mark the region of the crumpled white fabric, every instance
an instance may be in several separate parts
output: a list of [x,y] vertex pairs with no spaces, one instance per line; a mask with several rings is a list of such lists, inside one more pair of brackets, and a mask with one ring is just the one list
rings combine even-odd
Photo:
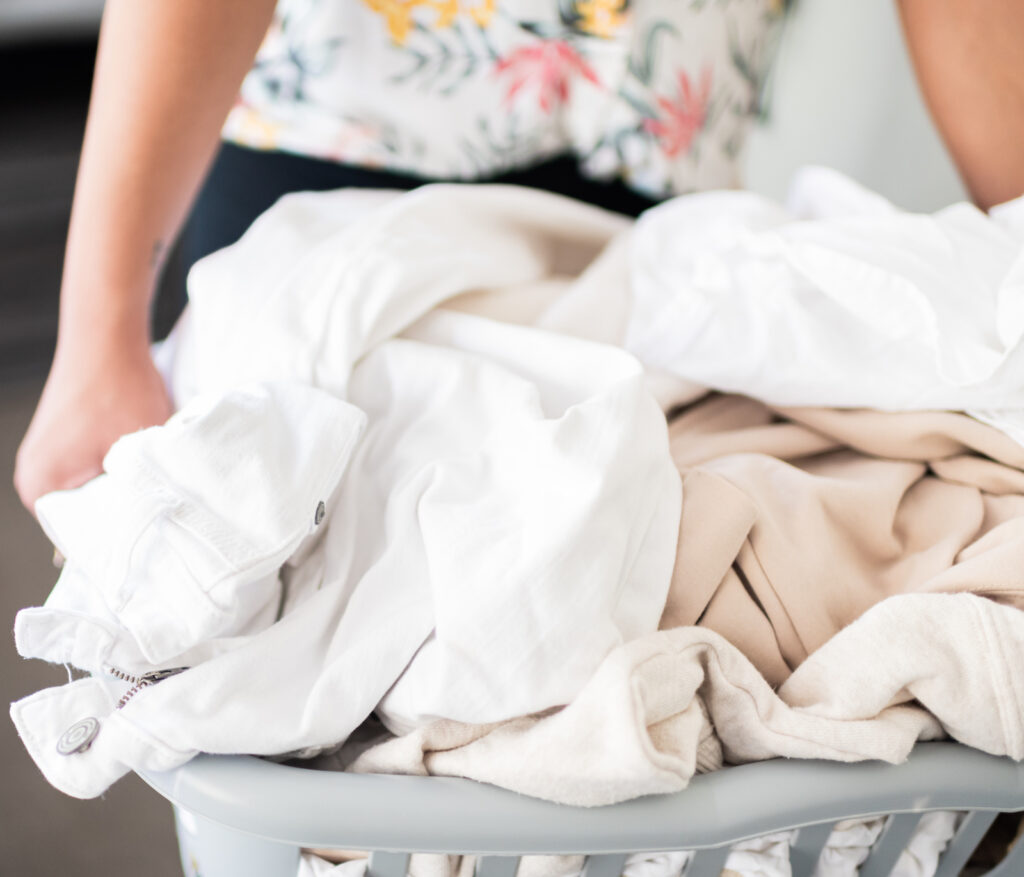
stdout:
[[[173,374],[178,398],[256,377],[285,374],[343,396],[369,414],[371,425],[351,467],[352,481],[340,494],[349,526],[337,539],[406,549],[407,538],[380,528],[411,478],[420,478],[419,535],[425,542],[421,571],[410,576],[428,585],[435,629],[379,708],[392,730],[408,729],[437,716],[493,721],[568,702],[612,647],[655,628],[670,574],[681,490],[667,450],[663,417],[645,387],[643,369],[623,351],[521,325],[588,267],[628,224],[624,218],[556,196],[510,187],[440,185],[395,198],[394,193],[343,192],[286,197],[254,224],[240,243],[198,264],[190,278],[190,314]],[[467,312],[435,309],[446,303]]]
[[[951,840],[961,819],[961,814],[949,811],[934,811],[922,816],[905,848],[901,853],[891,873],[891,877],[932,877],[937,870],[939,859]],[[819,860],[813,877],[855,877],[885,826],[885,817],[868,820],[845,820],[836,824]]]
[[[443,716],[469,722],[499,721],[569,703],[611,650],[657,628],[673,564],[682,486],[668,451],[666,422],[636,359],[619,348],[486,317],[492,300],[509,313],[542,306],[596,258],[626,220],[567,199],[509,188],[437,186],[402,197],[358,192],[289,196],[262,217],[238,244],[197,265],[190,278],[190,313],[177,332],[170,369],[179,414],[168,424],[125,437],[107,454],[107,474],[84,487],[40,499],[39,514],[69,565],[46,607],[20,614],[16,642],[23,655],[74,664],[98,675],[31,696],[12,705],[12,716],[33,757],[53,784],[72,795],[94,797],[128,768],[169,769],[200,751],[268,754],[316,750],[344,739],[375,707],[397,733]],[[126,686],[103,675],[111,667],[135,674],[157,667],[191,667],[115,705]],[[99,735],[86,752],[58,755],[61,735],[85,716],[100,720]],[[270,538],[277,520],[311,528],[322,500],[324,517],[310,541]],[[257,564],[247,546],[265,530],[267,544]],[[217,428],[204,428],[206,411],[225,412]],[[465,293],[460,312],[437,307]],[[178,529],[192,523],[204,538],[190,539]],[[250,406],[263,393],[280,405]]]
[[796,176],[787,208],[749,192],[716,192],[677,198],[644,213],[635,229],[631,267],[634,302],[625,345],[646,363],[712,388],[743,393],[775,405],[813,405],[901,410],[965,410],[1024,439],[1024,198],[984,213],[970,204],[955,204],[928,216],[905,213],[836,172],[813,167]]
[[[292,382],[243,385],[223,395],[198,396],[163,426],[126,435],[113,445],[103,460],[104,473],[78,490],[50,492],[35,507],[42,528],[68,562],[45,608],[24,610],[18,617],[19,644],[25,649],[42,650],[37,636],[65,637],[66,655],[46,657],[96,672],[106,663],[131,672],[177,661],[192,663],[216,651],[219,638],[259,630],[273,622],[282,595],[279,571],[289,556],[308,554],[320,533],[317,504],[330,501],[365,427],[366,416],[358,409],[319,390]],[[93,655],[82,652],[93,631],[75,625],[84,615],[106,623],[110,650]]]

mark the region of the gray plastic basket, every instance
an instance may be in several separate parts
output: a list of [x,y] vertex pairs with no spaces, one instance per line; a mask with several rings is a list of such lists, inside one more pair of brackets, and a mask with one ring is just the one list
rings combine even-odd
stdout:
[[[687,877],[718,877],[732,843],[777,831],[800,828],[792,853],[793,877],[809,877],[834,823],[844,818],[892,815],[860,872],[861,877],[888,877],[923,813],[938,810],[970,811],[941,859],[937,877],[956,877],[999,811],[1024,811],[1024,765],[949,743],[921,743],[903,765],[780,760],[733,767],[695,778],[686,791],[598,808],[566,807],[464,779],[362,775],[314,771],[243,756],[201,756],[173,772],[142,774],[144,780],[176,806],[179,839],[185,873],[211,877],[295,877],[301,847],[368,850],[371,854],[368,877],[405,877],[410,852],[478,854],[477,877],[513,877],[521,854],[587,854],[584,877],[618,877],[628,853],[647,851],[699,850],[686,872]],[[1020,842],[987,877],[1024,877],[1024,842]]]

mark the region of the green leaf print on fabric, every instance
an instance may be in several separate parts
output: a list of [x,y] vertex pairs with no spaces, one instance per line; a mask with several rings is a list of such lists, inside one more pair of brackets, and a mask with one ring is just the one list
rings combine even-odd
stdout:
[[543,160],[553,156],[558,150],[544,150],[544,126],[525,126],[517,113],[509,113],[504,120],[502,130],[498,130],[498,125],[486,117],[480,117],[475,124],[476,139],[472,140],[465,138],[460,142],[462,152],[477,174],[491,173],[494,167],[505,169],[520,167],[539,156]]
[[396,85],[411,85],[425,92],[434,92],[446,96],[454,94],[460,87],[496,62],[497,54],[486,39],[485,29],[474,23],[456,21],[449,30],[441,32],[417,23],[414,27],[414,36],[401,46],[394,46],[394,51],[409,57],[412,62],[407,69],[393,75],[389,81]]
[[628,63],[628,73],[645,86],[650,86],[654,73],[659,36],[666,35],[679,36],[678,30],[670,23],[663,21],[655,21],[649,28],[642,41],[643,48],[639,55],[631,53]]
[[[273,100],[300,104],[313,102],[308,87],[310,81],[331,75],[338,61],[344,42],[344,38],[314,36],[306,25],[307,19],[293,11],[284,10],[272,26],[270,34],[276,38],[274,53],[259,53],[254,63],[253,70]],[[311,6],[321,3],[325,0],[312,0]]]

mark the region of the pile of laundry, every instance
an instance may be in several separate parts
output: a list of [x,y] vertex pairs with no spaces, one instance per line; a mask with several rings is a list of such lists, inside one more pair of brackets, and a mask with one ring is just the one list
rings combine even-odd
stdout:
[[[927,216],[906,214],[833,172],[811,168],[797,178],[788,207],[740,191],[681,196],[633,221],[557,196],[516,187],[431,185],[407,194],[355,191],[285,196],[234,245],[201,261],[189,276],[190,307],[158,355],[178,410],[168,424],[125,436],[109,450],[102,475],[81,488],[41,497],[36,513],[67,563],[46,605],[19,613],[15,636],[21,655],[74,666],[91,675],[15,702],[11,713],[28,750],[52,785],[76,797],[96,797],[129,769],[170,770],[200,753],[323,754],[348,770],[463,775],[566,804],[595,805],[684,788],[696,771],[776,756],[900,762],[918,740],[947,736],[994,754],[1024,757],[1024,200],[983,213],[964,203]],[[374,712],[390,737],[354,755],[339,747]]]

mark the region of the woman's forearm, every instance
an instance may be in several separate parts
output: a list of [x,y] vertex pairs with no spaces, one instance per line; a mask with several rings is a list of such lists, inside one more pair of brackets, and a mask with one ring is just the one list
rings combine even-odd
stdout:
[[57,357],[75,358],[98,346],[147,343],[149,301],[161,260],[180,227],[215,150],[221,126],[270,21],[274,0],[108,0],[104,15],[91,102],[75,194],[65,260]]
[[273,0],[107,0],[85,139],[76,186],[62,282],[57,352],[39,403],[16,457],[14,484],[24,504],[31,511],[37,498],[48,491],[77,487],[101,472],[103,456],[120,435],[166,421],[172,410],[164,385],[149,355],[148,311],[154,283],[164,251],[179,229],[219,139],[219,130],[272,16]]
[[986,208],[1024,193],[1024,52],[1020,49],[1024,33],[1024,4],[1017,0],[900,0],[900,11],[910,51],[926,101],[966,185],[976,203]]

